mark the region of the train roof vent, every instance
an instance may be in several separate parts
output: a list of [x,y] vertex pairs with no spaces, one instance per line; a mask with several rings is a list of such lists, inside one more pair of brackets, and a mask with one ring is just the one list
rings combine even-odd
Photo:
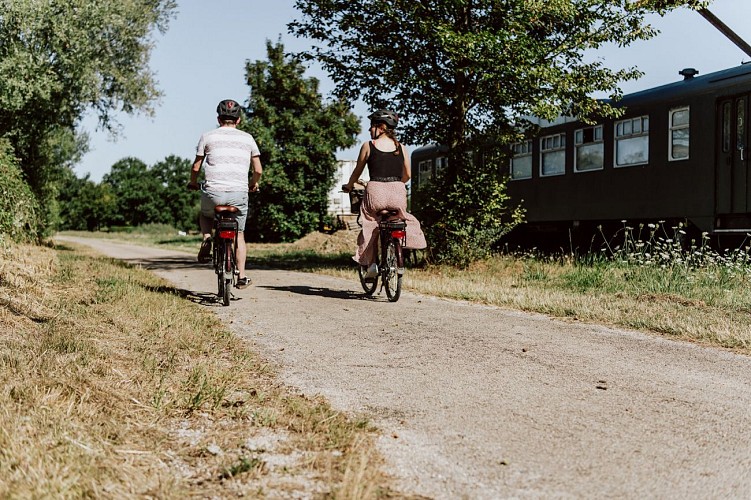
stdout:
[[689,80],[693,78],[700,72],[693,68],[686,68],[680,71],[679,70],[679,74],[683,76],[685,80]]

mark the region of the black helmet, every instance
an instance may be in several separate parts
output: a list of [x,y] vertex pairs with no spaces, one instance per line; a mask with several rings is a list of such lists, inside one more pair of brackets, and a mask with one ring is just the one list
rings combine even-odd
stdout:
[[396,128],[398,123],[398,115],[394,112],[389,110],[383,109],[379,109],[368,116],[369,120],[373,123],[382,123],[386,124],[390,128]]
[[236,101],[229,99],[227,99],[220,102],[217,107],[217,114],[220,119],[231,119],[236,120],[241,117],[242,109],[240,105]]

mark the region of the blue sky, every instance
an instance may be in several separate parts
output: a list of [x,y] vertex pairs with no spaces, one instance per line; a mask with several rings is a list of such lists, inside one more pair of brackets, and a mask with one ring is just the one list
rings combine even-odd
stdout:
[[[90,137],[90,151],[75,168],[79,177],[89,172],[92,180],[99,181],[115,162],[124,157],[133,156],[151,165],[172,154],[192,159],[200,133],[215,126],[215,106],[221,100],[229,97],[244,103],[249,93],[244,81],[245,62],[266,59],[265,45],[267,38],[275,42],[279,37],[287,50],[296,51],[306,49],[309,42],[287,35],[286,24],[295,18],[294,0],[178,0],[178,12],[165,35],[156,35],[150,66],[156,72],[163,98],[156,104],[154,117],[120,115],[121,132],[113,139],[108,133],[96,130],[96,120],[89,115],[81,125]],[[646,73],[639,81],[623,83],[622,88],[627,93],[679,80],[678,70],[691,66],[703,74],[734,66],[751,59],[698,14],[689,10],[677,10],[662,18],[655,16],[650,21],[662,32],[653,39],[624,48],[607,47],[592,56],[604,59],[606,65],[613,68],[636,66]],[[714,0],[709,9],[750,44],[751,38],[751,0]],[[324,96],[332,89],[331,83],[320,69],[312,67],[307,74],[321,79]],[[355,159],[357,151],[357,147],[338,153],[339,159]],[[362,118],[368,113],[363,104],[357,104],[354,110]],[[367,140],[364,128],[359,139]]]

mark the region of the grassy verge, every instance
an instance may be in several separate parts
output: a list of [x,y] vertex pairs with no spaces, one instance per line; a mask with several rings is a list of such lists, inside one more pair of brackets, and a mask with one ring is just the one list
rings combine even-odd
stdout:
[[127,267],[115,261],[66,250],[27,246],[0,247],[0,498],[69,497],[224,497],[242,495],[285,498],[299,496],[370,498],[388,496],[387,480],[380,472],[380,459],[374,448],[375,431],[366,421],[348,418],[332,410],[324,401],[296,395],[278,383],[273,372],[239,339],[227,332],[213,314],[179,297],[174,289],[148,272]]

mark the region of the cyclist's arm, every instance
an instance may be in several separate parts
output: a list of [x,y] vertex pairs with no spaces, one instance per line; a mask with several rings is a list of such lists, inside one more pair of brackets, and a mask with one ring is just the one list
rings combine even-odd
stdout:
[[406,183],[410,180],[411,176],[411,161],[407,150],[404,145],[401,145],[404,161],[403,165],[402,182]]
[[250,183],[250,191],[253,192],[258,191],[258,183],[261,177],[262,173],[262,165],[260,160],[260,156],[253,156],[251,159],[252,175]]
[[361,147],[360,153],[359,153],[355,169],[352,173],[348,182],[344,187],[343,185],[343,191],[348,192],[352,190],[354,185],[359,179],[363,172],[366,165],[369,154],[369,142],[365,142]]
[[196,155],[192,166],[191,173],[190,181],[188,186],[194,189],[198,189],[198,177],[204,158],[203,156]]

